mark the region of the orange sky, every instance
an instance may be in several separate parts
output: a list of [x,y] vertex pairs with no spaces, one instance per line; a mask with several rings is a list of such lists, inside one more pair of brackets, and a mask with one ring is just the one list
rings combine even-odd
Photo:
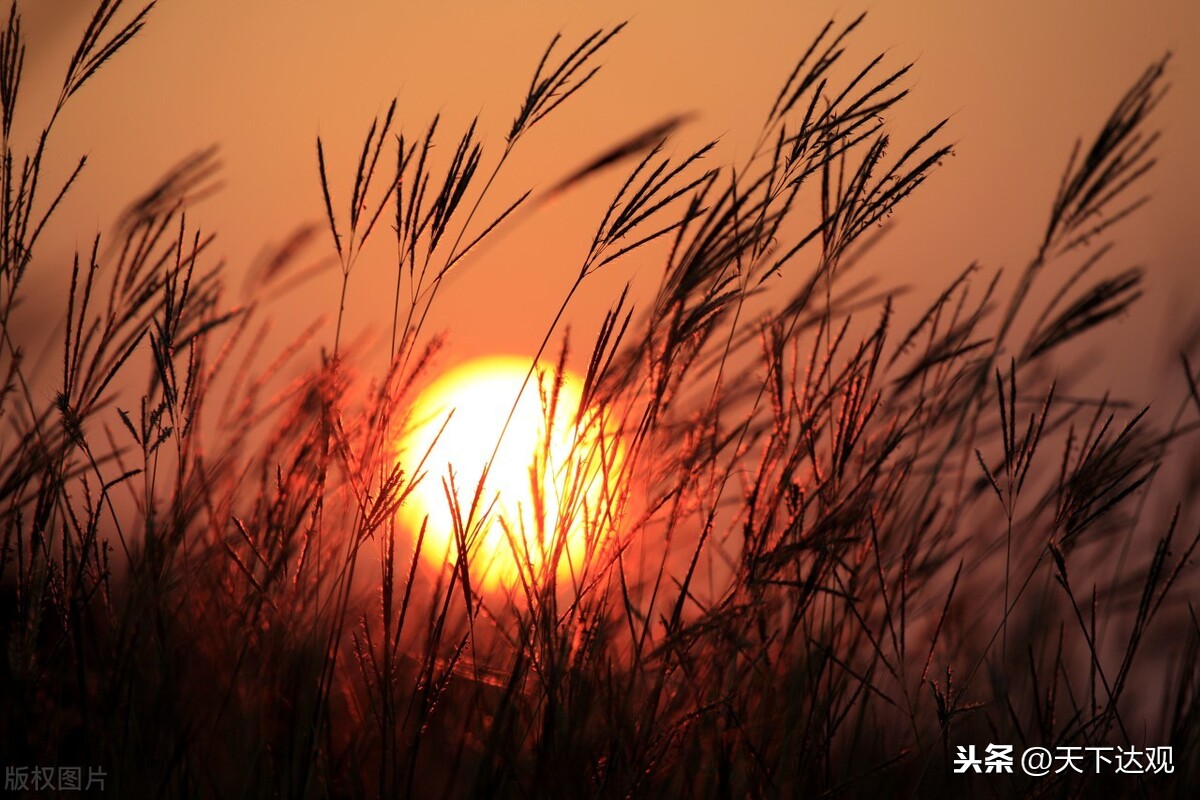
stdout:
[[[546,186],[606,146],[673,112],[697,111],[677,147],[721,136],[720,160],[743,157],[782,79],[822,23],[833,13],[846,22],[865,7],[870,14],[850,53],[856,65],[887,49],[892,66],[916,59],[911,96],[890,120],[896,138],[905,141],[945,115],[958,154],[897,213],[898,227],[874,254],[873,269],[928,296],[972,259],[1016,273],[1036,246],[1057,181],[1075,136],[1095,131],[1123,90],[1151,60],[1172,49],[1171,92],[1157,116],[1164,133],[1159,167],[1145,184],[1156,200],[1121,232],[1111,269],[1141,262],[1151,267],[1149,295],[1140,311],[1126,318],[1114,346],[1142,400],[1154,400],[1158,362],[1135,353],[1170,354],[1170,314],[1200,306],[1200,281],[1195,280],[1196,206],[1191,189],[1200,182],[1194,132],[1200,124],[1200,5],[1191,0],[1074,3],[1031,0],[993,4],[937,0],[849,5],[827,2],[556,2],[314,2],[310,0],[163,0],[140,39],[102,71],[64,117],[53,146],[63,170],[77,152],[89,153],[89,167],[63,209],[59,227],[46,237],[29,313],[54,312],[73,246],[84,246],[127,202],[182,156],[217,142],[222,147],[224,188],[193,213],[212,232],[235,274],[264,246],[323,213],[315,161],[315,136],[322,135],[342,199],[369,119],[398,95],[401,125],[415,135],[440,110],[449,131],[479,112],[490,158],[496,157],[539,54],[555,31],[574,41],[597,27],[630,18],[631,24],[611,46],[598,79],[525,141],[495,195],[498,202],[528,186]],[[534,350],[572,276],[617,177],[614,173],[528,219],[448,287],[432,327],[453,330],[451,361],[489,352]],[[56,92],[68,54],[86,21],[76,0],[38,0],[22,7],[31,40],[22,113],[30,124]],[[384,229],[351,278],[351,326],[388,330],[391,244]],[[629,263],[591,281],[574,317],[581,351],[598,317],[626,279],[650,287],[654,264]],[[297,330],[318,311],[335,314],[340,274],[333,267],[326,277],[276,307],[283,331]]]

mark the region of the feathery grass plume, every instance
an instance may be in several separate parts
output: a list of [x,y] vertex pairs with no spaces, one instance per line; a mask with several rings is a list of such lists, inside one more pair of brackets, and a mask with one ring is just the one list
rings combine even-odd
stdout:
[[9,17],[4,32],[0,37],[0,127],[5,143],[10,137],[12,124],[24,61],[25,47],[20,26],[20,19],[17,13],[17,7],[15,2],[10,9]]
[[589,82],[599,72],[599,67],[588,64],[602,48],[625,27],[625,23],[621,23],[608,30],[598,30],[589,35],[556,66],[551,66],[549,62],[554,49],[561,39],[559,34],[553,38],[539,61],[525,98],[506,138],[510,147],[516,140]]
[[[1046,230],[1035,257],[1026,268],[1006,310],[1000,329],[1000,339],[1007,333],[1038,275],[1049,260],[1086,245],[1144,205],[1147,198],[1126,199],[1131,188],[1154,167],[1156,160],[1151,154],[1160,134],[1145,130],[1149,116],[1158,105],[1167,88],[1162,84],[1170,54],[1147,68],[1121,99],[1082,157],[1082,139],[1076,142],[1052,204]],[[1114,202],[1122,205],[1116,212],[1110,210]]]

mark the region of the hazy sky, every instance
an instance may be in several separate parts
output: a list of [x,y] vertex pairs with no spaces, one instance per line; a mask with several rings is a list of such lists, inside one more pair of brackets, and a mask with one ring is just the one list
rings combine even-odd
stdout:
[[[1171,91],[1156,118],[1164,133],[1158,168],[1144,185],[1156,198],[1121,234],[1112,270],[1140,262],[1151,267],[1149,296],[1141,311],[1128,317],[1114,347],[1142,385],[1156,364],[1134,352],[1162,353],[1174,311],[1194,317],[1200,305],[1195,246],[1200,243],[1193,186],[1200,185],[1200,162],[1194,146],[1200,95],[1200,4],[1193,1],[1117,2],[912,0],[858,5],[826,2],[433,2],[272,0],[164,0],[137,41],[102,72],[64,118],[53,148],[64,169],[74,155],[87,151],[90,166],[64,207],[64,217],[43,250],[42,287],[64,280],[71,252],[180,157],[217,142],[222,148],[224,189],[195,211],[236,273],[264,246],[323,213],[315,161],[315,136],[326,139],[335,188],[343,198],[366,125],[398,95],[401,126],[414,135],[439,111],[450,131],[480,113],[487,165],[497,155],[539,54],[555,31],[574,41],[598,27],[629,19],[630,25],[607,51],[604,68],[593,84],[525,142],[499,186],[498,201],[527,186],[548,185],[607,145],[674,112],[697,112],[676,147],[721,137],[720,161],[744,156],[782,79],[825,20],[870,12],[849,56],[856,66],[884,49],[893,67],[915,59],[911,95],[890,121],[893,135],[903,142],[946,115],[957,154],[895,217],[898,225],[874,255],[873,269],[917,290],[912,308],[971,260],[1017,272],[1036,246],[1057,181],[1075,137],[1095,132],[1120,94],[1149,62],[1172,50]],[[452,330],[452,360],[489,351],[529,352],[537,342],[578,263],[617,174],[527,220],[449,287],[433,325]],[[22,4],[31,41],[22,114],[31,125],[51,99],[86,18],[79,0],[42,0]],[[352,278],[350,302],[356,324],[386,329],[390,318],[390,248],[385,229]],[[625,279],[648,285],[654,265],[634,262],[590,283],[575,324],[582,340]],[[284,330],[320,310],[333,314],[340,275],[333,269],[309,291],[280,303]],[[494,301],[516,285],[525,286],[525,308]]]

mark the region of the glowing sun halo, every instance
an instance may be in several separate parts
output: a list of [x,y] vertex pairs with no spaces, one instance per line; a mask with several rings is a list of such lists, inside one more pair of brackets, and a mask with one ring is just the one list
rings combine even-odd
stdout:
[[[457,562],[456,524],[464,534],[472,582],[486,588],[511,587],[521,581],[545,581],[553,563],[560,582],[571,578],[611,529],[607,509],[619,469],[620,449],[593,409],[580,410],[581,380],[567,372],[555,396],[553,369],[540,368],[525,382],[531,361],[514,357],[491,357],[470,362],[441,376],[418,397],[413,409],[411,429],[402,441],[400,459],[407,472],[425,474],[401,508],[401,519],[415,537],[427,517],[422,556],[435,566]],[[473,512],[472,506],[483,470],[490,458],[491,465]],[[459,522],[447,497],[452,483]]]

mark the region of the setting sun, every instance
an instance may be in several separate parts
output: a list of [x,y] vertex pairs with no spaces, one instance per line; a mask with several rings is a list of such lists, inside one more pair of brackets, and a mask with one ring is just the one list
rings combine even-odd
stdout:
[[[594,409],[580,409],[582,380],[567,371],[556,389],[554,369],[542,366],[530,375],[530,361],[515,357],[491,357],[470,362],[443,375],[421,394],[414,406],[410,430],[402,442],[400,457],[410,474],[424,473],[400,513],[414,538],[427,518],[422,557],[437,566],[458,561],[457,531],[468,554],[472,582],[490,589],[546,580],[552,571],[562,582],[576,578],[611,528],[608,508],[619,463],[619,448]],[[485,480],[479,482],[490,460]]]

